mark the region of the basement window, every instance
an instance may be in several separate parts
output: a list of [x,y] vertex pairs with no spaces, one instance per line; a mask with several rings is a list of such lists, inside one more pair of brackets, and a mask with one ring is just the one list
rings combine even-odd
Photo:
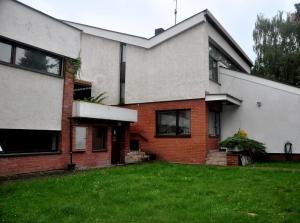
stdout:
[[156,136],[190,136],[191,132],[191,111],[189,110],[170,110],[166,111],[157,111],[156,114]]
[[58,152],[58,141],[59,131],[34,130],[30,130],[8,129],[0,129],[0,145],[2,149],[2,153],[7,154],[16,154],[37,153],[54,152]]

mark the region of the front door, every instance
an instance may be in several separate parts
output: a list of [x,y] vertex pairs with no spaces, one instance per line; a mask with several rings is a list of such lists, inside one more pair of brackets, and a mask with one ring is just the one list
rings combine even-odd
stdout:
[[114,164],[118,164],[123,163],[122,154],[123,140],[123,131],[121,127],[113,127],[112,132],[112,146],[111,159],[111,163]]

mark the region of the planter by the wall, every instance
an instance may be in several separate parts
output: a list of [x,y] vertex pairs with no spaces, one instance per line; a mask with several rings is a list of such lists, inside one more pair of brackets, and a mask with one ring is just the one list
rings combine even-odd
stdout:
[[240,155],[239,153],[231,152],[227,152],[226,156],[227,162],[227,166],[239,166],[241,163],[240,159]]

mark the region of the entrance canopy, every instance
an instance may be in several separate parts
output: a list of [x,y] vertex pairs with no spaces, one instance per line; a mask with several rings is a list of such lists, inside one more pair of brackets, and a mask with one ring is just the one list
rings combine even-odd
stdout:
[[232,96],[228,94],[207,94],[205,97],[205,101],[210,102],[222,102],[223,104],[234,105],[240,106],[242,102],[242,100]]
[[73,112],[72,117],[75,118],[90,118],[94,119],[111,120],[129,122],[136,122],[137,120],[137,111],[135,110],[124,108],[99,104],[86,102],[82,101],[74,101],[73,104]]

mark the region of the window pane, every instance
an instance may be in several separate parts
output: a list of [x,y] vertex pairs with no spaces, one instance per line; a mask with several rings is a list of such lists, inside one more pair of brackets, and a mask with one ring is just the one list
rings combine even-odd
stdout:
[[209,136],[213,136],[213,137],[221,135],[220,134],[220,113],[218,112],[209,112],[209,120],[208,124],[209,130]]
[[12,46],[8,44],[1,42],[0,43],[0,61],[6,62],[10,63],[11,61],[11,56]]
[[157,134],[160,135],[176,135],[176,111],[165,111],[163,112],[158,112],[157,122]]
[[75,150],[84,150],[86,146],[86,129],[88,128],[84,127],[75,127]]
[[121,61],[122,62],[126,62],[126,44],[122,44],[121,47],[121,58],[122,56]]
[[44,152],[52,152],[58,150],[58,131],[34,130],[27,130],[5,129],[0,129],[0,146],[5,154],[16,153],[21,153]]
[[37,70],[43,72],[45,72],[59,75],[60,69],[60,60],[57,58],[48,55],[42,52],[40,52],[36,50],[30,50],[17,47],[16,50],[16,64],[25,67]]
[[177,134],[180,135],[189,135],[190,133],[190,111],[178,111],[178,127]]
[[107,128],[94,128],[93,131],[93,135],[92,140],[93,150],[105,150],[106,148],[106,142],[107,132]]

